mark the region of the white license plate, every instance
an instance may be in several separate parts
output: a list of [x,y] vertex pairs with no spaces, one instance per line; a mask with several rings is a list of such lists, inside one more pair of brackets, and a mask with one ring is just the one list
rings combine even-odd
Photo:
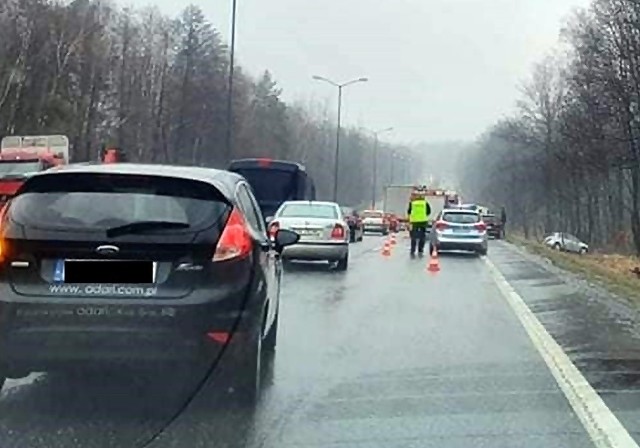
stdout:
[[455,228],[453,229],[454,233],[468,233],[470,229],[464,228]]

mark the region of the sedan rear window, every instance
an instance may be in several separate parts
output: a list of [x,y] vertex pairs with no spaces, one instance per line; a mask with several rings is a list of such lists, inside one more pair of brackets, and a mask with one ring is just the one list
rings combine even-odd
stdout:
[[338,219],[337,208],[331,205],[319,204],[285,204],[279,214],[280,217],[310,217],[317,218]]
[[476,223],[480,221],[480,216],[476,213],[461,213],[444,213],[442,219],[442,220],[450,223],[463,224],[472,224]]
[[184,231],[190,232],[202,230],[216,223],[228,208],[228,204],[217,189],[203,182],[175,178],[132,175],[59,173],[47,176],[39,176],[26,183],[22,193],[12,201],[9,211],[10,218],[15,222],[29,227],[45,229],[99,231],[138,222],[162,221],[184,225]]
[[365,218],[383,218],[384,216],[385,215],[381,212],[369,211],[365,211],[362,216]]

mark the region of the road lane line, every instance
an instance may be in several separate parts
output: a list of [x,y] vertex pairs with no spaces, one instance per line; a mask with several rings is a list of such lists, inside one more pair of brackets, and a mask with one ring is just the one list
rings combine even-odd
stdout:
[[595,446],[599,448],[639,448],[638,444],[632,438],[624,427],[589,383],[529,308],[522,298],[508,282],[495,265],[486,257],[482,257],[487,265],[498,287],[525,329],[534,345],[543,358],[574,411],[587,431]]

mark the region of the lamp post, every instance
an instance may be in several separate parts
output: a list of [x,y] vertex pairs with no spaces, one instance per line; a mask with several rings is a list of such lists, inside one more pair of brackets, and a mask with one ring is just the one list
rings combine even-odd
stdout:
[[228,77],[227,115],[226,142],[227,162],[231,159],[232,153],[232,138],[233,116],[233,87],[234,69],[235,47],[236,22],[237,0],[232,0],[231,23],[230,63]]
[[378,147],[379,141],[378,136],[383,133],[392,131],[394,129],[391,127],[373,132],[374,136],[374,144],[373,165],[372,188],[372,209],[375,209],[376,194],[377,188],[377,165]]
[[336,144],[334,166],[334,179],[333,198],[334,202],[338,202],[338,173],[339,159],[340,143],[341,119],[342,89],[347,86],[353,84],[360,82],[367,82],[368,78],[363,77],[340,84],[333,81],[327,78],[315,75],[314,75],[312,79],[326,82],[338,88],[338,99],[337,122],[337,129]]

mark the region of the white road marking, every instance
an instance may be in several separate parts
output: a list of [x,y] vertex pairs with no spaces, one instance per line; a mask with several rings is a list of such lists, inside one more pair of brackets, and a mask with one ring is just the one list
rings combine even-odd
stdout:
[[483,257],[497,285],[525,329],[534,345],[541,355],[574,410],[597,448],[639,448],[638,444],[632,438],[624,427],[589,383],[525,303],[521,296],[516,292],[497,268],[487,257]]

